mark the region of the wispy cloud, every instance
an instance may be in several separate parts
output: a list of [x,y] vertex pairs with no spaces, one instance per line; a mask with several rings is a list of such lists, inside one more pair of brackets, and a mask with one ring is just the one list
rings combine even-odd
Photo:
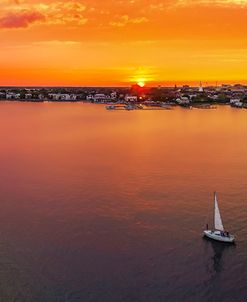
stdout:
[[212,6],[230,7],[236,6],[241,7],[247,7],[247,0],[178,0],[174,1],[174,3],[175,6],[187,6],[200,5],[209,6],[214,7]]
[[32,4],[25,2],[21,2],[18,0],[14,0],[10,2],[3,2],[0,6],[0,28],[26,28],[33,24],[58,24],[79,25],[83,25],[87,22],[87,18],[85,16],[85,11],[87,10],[87,6],[78,1],[67,1],[65,2],[59,1],[48,4],[43,2]]
[[111,26],[119,27],[123,27],[129,24],[138,24],[145,23],[149,21],[146,17],[142,16],[143,17],[131,17],[127,15],[121,15],[123,16],[118,16],[112,21],[110,23]]
[[184,7],[199,6],[212,7],[221,7],[225,8],[238,7],[247,8],[247,0],[169,0],[167,1],[159,1],[161,2],[156,1],[152,1],[149,5],[149,9],[152,11],[158,11],[162,12],[168,9],[174,8],[178,9]]

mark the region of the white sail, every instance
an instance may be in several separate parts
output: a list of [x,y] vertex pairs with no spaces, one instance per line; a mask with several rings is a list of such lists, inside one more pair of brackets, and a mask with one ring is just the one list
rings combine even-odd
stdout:
[[220,213],[218,205],[216,193],[215,194],[215,201],[214,199],[215,206],[214,211],[215,209],[214,217],[214,221],[215,229],[220,231],[224,231],[224,229]]

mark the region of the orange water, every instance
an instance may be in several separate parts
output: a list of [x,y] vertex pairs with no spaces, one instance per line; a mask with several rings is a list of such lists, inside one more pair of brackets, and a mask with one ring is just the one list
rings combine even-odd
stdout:
[[[181,109],[157,111],[106,111],[102,105],[54,103],[42,104],[0,102],[0,223],[1,241],[0,264],[0,291],[3,301],[90,301],[109,302],[134,301],[244,301],[247,294],[245,283],[247,276],[247,231],[247,110],[239,110],[223,106],[215,110],[189,110]],[[212,225],[213,193],[216,189],[224,224],[228,230],[237,235],[237,246],[225,247],[202,239],[201,234],[206,222]]]

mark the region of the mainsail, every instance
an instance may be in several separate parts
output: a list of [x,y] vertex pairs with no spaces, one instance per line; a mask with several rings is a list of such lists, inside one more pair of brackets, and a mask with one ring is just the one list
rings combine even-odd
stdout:
[[216,230],[224,231],[224,229],[220,213],[218,205],[216,193],[215,192],[214,204],[215,202],[214,213],[215,211],[214,216],[214,225]]

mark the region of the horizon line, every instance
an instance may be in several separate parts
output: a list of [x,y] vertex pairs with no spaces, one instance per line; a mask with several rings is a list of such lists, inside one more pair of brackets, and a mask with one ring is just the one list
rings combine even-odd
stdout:
[[[121,85],[70,85],[20,85],[0,85],[0,89],[3,88],[130,88],[135,85],[139,85],[137,83],[133,83],[125,86]],[[193,85],[188,82],[180,83],[175,83],[171,85],[160,85],[162,84],[150,85],[147,84],[143,87],[150,88],[161,88],[159,87],[170,88],[187,86],[192,87],[199,87],[200,85],[200,81],[198,82],[199,86],[194,84],[196,82],[192,81],[190,82],[193,83]],[[224,85],[234,86],[239,85],[243,86],[247,86],[247,83],[235,82],[230,83],[228,82],[219,82],[215,83],[209,83],[203,84],[203,82],[201,82],[203,87],[220,87]]]

